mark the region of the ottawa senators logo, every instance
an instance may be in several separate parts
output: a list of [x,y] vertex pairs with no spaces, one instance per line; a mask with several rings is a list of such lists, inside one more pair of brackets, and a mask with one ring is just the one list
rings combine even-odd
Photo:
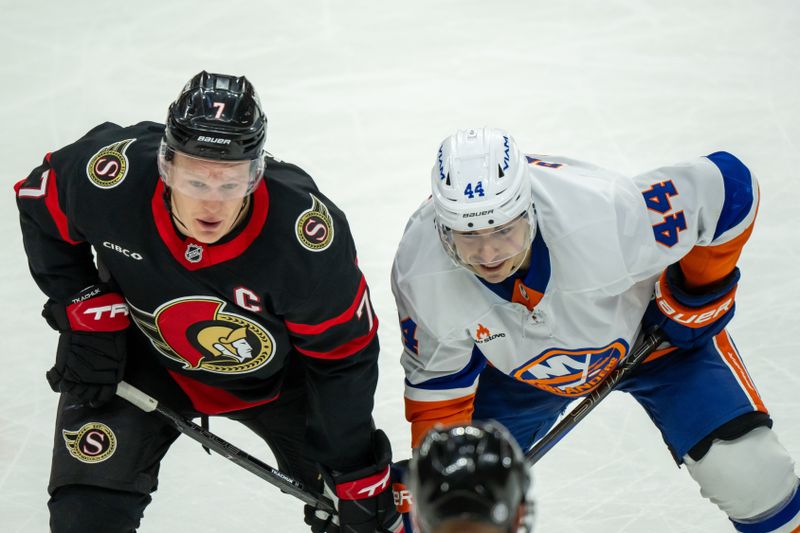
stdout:
[[628,345],[623,339],[618,339],[607,346],[577,350],[555,349],[548,350],[514,370],[511,375],[515,378],[547,392],[566,397],[576,397],[583,396],[593,391],[618,365],[628,352]]
[[125,153],[130,144],[137,140],[134,138],[121,141],[111,145],[104,147],[93,156],[89,161],[86,168],[87,175],[92,183],[98,187],[104,189],[109,189],[115,187],[121,183],[127,173],[129,162]]
[[311,208],[301,213],[296,222],[296,233],[298,240],[303,247],[311,251],[316,252],[324,250],[330,246],[333,241],[334,235],[334,231],[333,220],[326,206],[318,198],[311,194],[312,202]]
[[268,363],[273,357],[275,350],[275,341],[271,334],[260,325],[244,317],[224,311],[227,303],[217,298],[196,296],[177,299],[163,304],[152,315],[130,305],[134,322],[148,337],[155,348],[163,355],[182,364],[185,370],[201,370],[219,374],[246,373],[254,371]]
[[106,425],[98,422],[88,422],[76,431],[62,430],[62,435],[69,453],[75,458],[85,463],[98,463],[104,461],[113,455],[116,449],[117,443],[116,437],[112,430]]

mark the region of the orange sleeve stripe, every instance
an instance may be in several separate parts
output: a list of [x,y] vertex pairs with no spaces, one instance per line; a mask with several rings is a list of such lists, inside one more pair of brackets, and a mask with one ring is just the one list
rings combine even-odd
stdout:
[[[691,289],[713,284],[723,279],[733,271],[737,263],[742,250],[753,230],[754,221],[746,229],[743,233],[726,243],[714,246],[696,246],[685,256],[680,261],[680,266],[686,280],[687,287]],[[758,205],[755,210],[757,215]]]
[[473,405],[475,394],[450,400],[425,402],[405,398],[406,419],[411,423],[412,437],[412,447],[416,448],[429,430],[438,424],[447,425],[466,423],[471,421],[474,409]]

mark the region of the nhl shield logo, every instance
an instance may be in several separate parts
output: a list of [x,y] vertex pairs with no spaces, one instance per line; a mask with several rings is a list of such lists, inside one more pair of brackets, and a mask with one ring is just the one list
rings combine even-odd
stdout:
[[128,170],[129,162],[126,153],[126,149],[137,139],[127,139],[101,148],[89,161],[86,168],[87,175],[91,182],[96,186],[103,189],[107,189],[114,188],[122,182]]
[[333,220],[327,207],[324,203],[312,194],[312,207],[301,213],[297,220],[295,225],[297,238],[301,245],[308,250],[314,252],[318,252],[327,249],[333,241],[334,235],[334,229]]
[[117,446],[116,436],[108,426],[99,422],[88,422],[76,431],[62,430],[62,435],[69,453],[78,460],[85,463],[98,463],[106,460],[114,454]]
[[202,261],[204,248],[200,245],[195,243],[189,243],[185,251],[185,259],[191,263],[197,263]]

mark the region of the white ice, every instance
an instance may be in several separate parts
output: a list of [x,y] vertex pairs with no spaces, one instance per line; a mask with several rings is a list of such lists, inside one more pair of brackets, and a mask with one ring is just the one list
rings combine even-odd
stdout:
[[[429,175],[438,141],[459,127],[490,125],[507,129],[527,151],[568,155],[630,173],[724,149],[738,154],[760,176],[762,197],[758,225],[741,261],[743,275],[732,333],[775,420],[775,428],[793,456],[800,457],[800,341],[792,337],[800,325],[798,170],[800,166],[800,4],[795,0],[616,0],[598,1],[356,0],[102,2],[95,0],[64,2],[0,0],[0,178],[3,184],[0,271],[3,357],[0,375],[0,530],[6,533],[47,531],[46,490],[56,399],[43,378],[53,359],[56,337],[38,316],[43,299],[27,271],[11,188],[50,151],[70,142],[103,120],[124,124],[164,118],[166,107],[189,77],[201,69],[246,74],[258,89],[269,118],[269,150],[306,168],[348,214],[381,323],[382,359],[375,418],[388,431],[399,458],[408,455],[409,431],[403,416],[399,333],[388,278],[393,254],[408,216],[427,195]],[[631,398],[617,393],[606,401],[536,467],[540,532],[655,533],[719,533],[733,530],[723,514],[703,498],[686,472],[678,469],[644,411]],[[208,457],[194,442],[180,438],[163,463],[159,488],[140,528],[148,533],[304,531],[299,503],[218,456]],[[221,419],[211,428],[248,451],[273,462],[264,445],[241,427]]]

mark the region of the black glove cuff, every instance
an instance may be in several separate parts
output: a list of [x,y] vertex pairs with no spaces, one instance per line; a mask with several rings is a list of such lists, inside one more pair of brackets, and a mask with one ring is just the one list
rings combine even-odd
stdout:
[[344,473],[332,472],[331,476],[336,484],[352,481],[364,478],[382,471],[391,463],[392,453],[390,441],[386,435],[382,430],[378,429],[373,432],[372,437],[372,452],[374,460],[373,464],[357,470]]

